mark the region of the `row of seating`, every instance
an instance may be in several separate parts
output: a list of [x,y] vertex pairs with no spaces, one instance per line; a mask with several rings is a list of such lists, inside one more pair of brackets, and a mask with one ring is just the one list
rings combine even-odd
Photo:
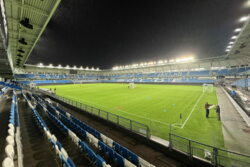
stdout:
[[[87,134],[89,133],[93,135],[93,136],[97,138],[94,140],[98,140],[98,145],[100,149],[104,152],[107,152],[108,148],[109,149],[112,149],[126,159],[134,164],[134,165],[139,166],[148,167],[152,167],[153,165],[141,158],[131,151],[130,150],[115,142],[111,139],[85,123],[76,118],[70,114],[63,110],[59,107],[55,106],[55,107],[47,101],[46,103],[48,107],[49,110],[53,110],[55,113],[56,111],[58,116],[59,114],[59,119],[70,121],[73,121],[70,123],[71,125],[76,124],[73,126],[77,127],[75,129],[82,129],[87,132],[83,133],[82,132],[82,130],[79,131],[79,134],[83,134],[85,135],[83,137],[89,136]],[[112,152],[113,151],[108,151],[108,152]],[[111,156],[112,158],[114,157],[112,156]]]
[[5,94],[8,90],[8,87],[3,87],[0,91],[0,97]]
[[97,79],[98,77],[99,76],[86,75],[70,74],[71,75],[65,74],[15,74],[14,77],[18,79]]
[[51,143],[53,149],[54,147],[56,154],[56,156],[57,154],[62,164],[62,166],[69,167],[75,167],[75,165],[74,163],[68,155],[66,151],[62,146],[61,144],[57,139],[50,131],[46,124],[41,117],[37,111],[36,112],[35,106],[32,105],[31,102],[25,94],[23,94],[23,95],[26,100],[32,111],[32,115],[40,129],[43,130],[44,133],[50,143]]
[[214,79],[207,79],[189,78],[169,78],[167,79],[125,79],[107,80],[87,80],[89,81],[83,80],[74,81],[72,80],[42,80],[24,81],[19,81],[19,83],[26,84],[34,84],[38,85],[43,84],[66,84],[83,83],[88,83],[92,82],[99,83],[128,83],[132,82],[137,83],[191,83],[189,84],[195,83],[199,84],[206,83],[211,84],[216,82],[216,80]]
[[101,79],[109,78],[113,79],[126,78],[157,78],[176,77],[202,77],[207,76],[205,77],[220,76],[233,76],[247,71],[250,70],[250,67],[243,67],[239,68],[230,68],[214,70],[207,70],[189,71],[184,71],[166,72],[153,73],[141,74],[136,73],[132,74],[118,74],[106,76],[101,76]]
[[189,84],[194,83],[211,83],[211,84],[216,82],[216,80],[214,79],[206,79],[190,78],[174,78],[162,79],[156,78],[158,79],[125,79],[109,80],[102,80],[102,82],[109,82],[114,83],[112,82],[132,83],[130,82],[139,83],[191,83]]
[[[110,147],[101,141],[92,134],[87,131],[75,123],[69,118],[65,115],[60,112],[57,111],[51,104],[47,103],[48,110],[53,110],[50,112],[52,112],[56,113],[57,117],[66,125],[70,128],[78,135],[82,137],[83,139],[88,140],[92,142],[94,146],[101,150],[104,154],[107,154],[110,160],[115,162],[120,166],[122,167],[125,166],[131,167],[134,166],[139,164],[137,163],[133,165],[130,161],[129,163],[129,159],[128,159],[112,149],[112,147]],[[134,159],[138,158],[139,157],[135,154],[133,154]],[[92,128],[92,131],[94,131],[99,134],[101,134],[100,133]],[[107,149],[102,149],[104,146]],[[100,147],[101,144],[103,147]],[[112,140],[110,140],[111,142],[112,144]],[[108,150],[110,151],[107,151]],[[111,153],[113,154],[110,154]]]
[[[12,102],[11,107],[9,120],[8,127],[8,136],[6,137],[6,141],[7,143],[5,148],[5,152],[6,156],[3,161],[2,164],[3,167],[14,167],[14,164],[15,150],[17,150],[18,164],[20,166],[22,166],[22,151],[20,143],[20,129],[16,129],[20,126],[19,125],[18,108],[17,103],[17,97],[15,92],[13,92],[12,98]],[[18,131],[19,133],[17,133]]]
[[107,78],[112,79],[120,79],[141,78],[156,78],[177,77],[181,77],[179,76],[186,77],[196,77],[200,76],[200,77],[204,76],[208,77],[215,76],[233,76],[247,71],[250,70],[250,67],[242,67],[238,68],[229,68],[214,70],[208,70],[188,71],[181,71],[163,72],[157,73],[159,72],[143,74],[138,73],[126,74],[103,75],[91,75],[71,74],[15,74],[15,78],[20,79],[37,79],[35,80],[44,79],[49,79],[56,80],[54,79],[65,80],[79,80],[84,79],[88,80],[107,79]]
[[[97,154],[84,142],[79,138],[78,139],[77,135],[67,126],[48,110],[45,103],[40,99],[37,102],[46,114],[56,125],[64,134],[68,134],[68,135],[72,140],[86,155],[91,161],[93,163],[98,167],[109,167],[111,166],[107,164],[106,161]],[[94,140],[90,140],[90,142],[94,142]],[[36,100],[35,96],[34,99]]]
[[248,79],[241,79],[232,83],[231,85],[239,87],[250,87],[250,78],[246,78]]
[[0,81],[0,85],[2,85],[6,87],[18,90],[22,90],[22,88],[21,87],[16,85],[12,83],[9,83]]

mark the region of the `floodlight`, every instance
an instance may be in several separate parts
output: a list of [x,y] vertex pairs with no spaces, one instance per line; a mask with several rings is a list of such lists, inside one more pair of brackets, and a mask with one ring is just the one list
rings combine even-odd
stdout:
[[24,45],[27,45],[27,43],[24,38],[20,38],[22,39],[18,40],[19,42],[20,43]]
[[225,52],[230,52],[230,49],[226,49]]
[[73,67],[73,69],[76,69],[77,68],[75,64]]
[[231,41],[230,43],[229,41],[229,45],[233,45],[235,43]]
[[66,65],[66,69],[69,69],[70,68],[69,65]]
[[53,64],[49,64],[49,66],[47,67],[53,68]]
[[159,59],[158,64],[163,64],[163,62],[164,61],[160,60]]
[[241,28],[237,28],[237,30],[236,28],[234,32],[240,32],[241,30]]
[[231,49],[233,47],[230,45],[226,47],[229,49]]
[[29,19],[29,18],[24,18],[24,19],[20,21],[20,24],[25,27],[29,29],[33,29],[33,26],[30,24]]
[[43,67],[43,63],[39,63],[38,65],[39,67]]
[[176,59],[176,62],[186,62],[191,61],[195,58],[191,57],[185,57],[187,58],[182,58]]
[[240,46],[241,49],[246,47],[246,44],[244,43],[243,42]]
[[237,36],[232,36],[231,39],[237,39]]
[[26,52],[21,49],[16,50],[21,53],[25,53]]
[[148,62],[148,65],[153,65],[155,63],[153,62]]
[[248,16],[244,16],[240,18],[239,21],[239,22],[243,22],[247,21],[249,17]]

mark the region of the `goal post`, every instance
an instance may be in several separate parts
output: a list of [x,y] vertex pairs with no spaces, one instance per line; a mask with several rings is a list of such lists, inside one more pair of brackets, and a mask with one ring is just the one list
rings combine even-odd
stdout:
[[31,88],[35,88],[36,86],[36,84],[34,83],[30,83],[29,86]]
[[128,86],[129,89],[134,89],[135,88],[135,84],[133,83],[129,83]]
[[203,84],[203,93],[208,92],[208,93],[212,93],[213,91],[213,89],[214,85],[212,84]]

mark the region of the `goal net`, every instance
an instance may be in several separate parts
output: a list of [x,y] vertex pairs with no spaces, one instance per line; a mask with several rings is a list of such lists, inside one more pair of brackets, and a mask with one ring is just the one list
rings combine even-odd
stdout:
[[30,83],[29,86],[31,88],[35,88],[36,86],[36,84],[34,83]]
[[128,88],[130,89],[134,89],[135,88],[135,84],[133,83],[129,83]]
[[203,92],[206,93],[204,92],[212,93],[213,91],[213,86],[214,88],[213,84],[203,84]]

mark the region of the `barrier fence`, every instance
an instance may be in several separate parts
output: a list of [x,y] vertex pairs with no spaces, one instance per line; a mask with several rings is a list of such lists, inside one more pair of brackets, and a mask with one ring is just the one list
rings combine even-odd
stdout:
[[[212,146],[192,140],[172,133],[173,131],[169,130],[169,128],[172,129],[172,128],[166,125],[164,128],[166,129],[166,133],[162,134],[158,133],[160,138],[168,139],[169,143],[169,149],[174,149],[183,153],[190,157],[190,159],[194,158],[198,158],[206,161],[212,164],[217,167],[217,166],[234,167],[250,167],[250,155],[246,155],[235,152],[230,151]],[[99,109],[79,102],[63,97],[48,93],[49,92],[41,91],[44,93],[59,100],[83,110],[89,113],[114,123],[120,126],[149,138],[151,137],[151,132],[150,127],[146,125],[120,116],[115,114],[104,111]],[[160,128],[159,124],[156,125]],[[149,124],[152,125],[152,123]],[[164,137],[161,136],[164,135]]]
[[193,157],[201,158],[211,163],[215,166],[236,167],[246,167],[250,166],[250,155],[246,155],[218,148],[208,145],[195,141],[189,139],[184,137],[169,133],[169,140],[170,144],[169,145],[170,149],[174,149],[182,152],[188,156],[189,156],[191,160]]
[[108,112],[102,110],[85,104],[60,96],[48,94],[51,96],[66,103],[83,110],[93,115],[97,116],[101,118],[109,121],[127,129],[137,133],[146,137],[150,138],[151,134],[150,133],[149,127],[146,125],[133,120],[128,119],[118,115]]

